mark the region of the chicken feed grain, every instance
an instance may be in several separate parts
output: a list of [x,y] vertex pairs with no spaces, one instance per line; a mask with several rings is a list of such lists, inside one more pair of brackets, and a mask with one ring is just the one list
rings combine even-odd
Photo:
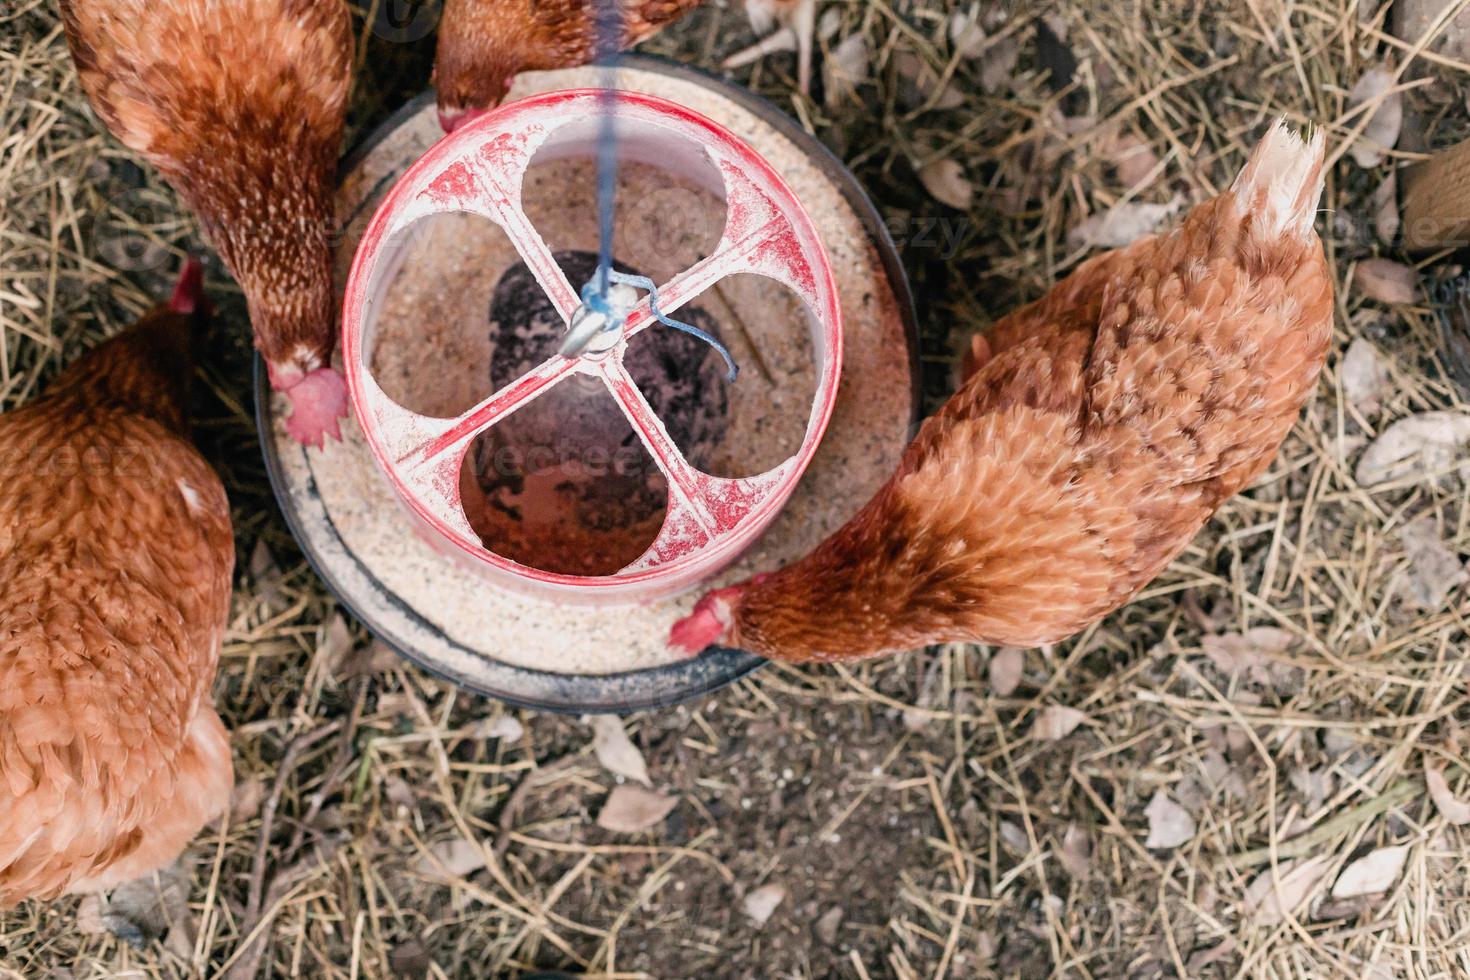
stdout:
[[[659,602],[607,610],[559,606],[487,586],[463,561],[434,549],[380,472],[355,421],[347,420],[343,441],[306,454],[278,440],[288,484],[313,487],[342,551],[329,562],[358,563],[415,615],[393,618],[421,651],[452,660],[470,650],[513,665],[563,673],[600,674],[647,668],[673,659],[664,642],[671,624],[691,609],[702,590]],[[624,72],[624,85],[674,99],[729,127],[763,153],[808,208],[829,251],[844,315],[845,367],[837,405],[820,450],[773,527],[711,585],[733,582],[799,558],[849,518],[892,473],[909,435],[912,384],[902,317],[868,230],[821,168],[768,124],[695,83]],[[436,417],[457,417],[537,360],[561,329],[533,305],[540,290],[522,290],[525,268],[498,225],[468,214],[429,218],[420,227],[378,314],[369,365],[387,394],[409,409]],[[571,466],[510,473],[510,487],[490,486],[495,474],[464,472],[465,507],[473,527],[508,558],[571,574],[609,574],[640,555],[659,529],[665,483],[605,392],[568,390],[537,416],[524,410],[489,431],[503,441],[474,452],[482,462],[528,438],[535,449],[572,456]],[[655,325],[630,343],[629,365],[653,404],[676,402],[668,387],[678,377],[695,373],[719,394],[666,421],[679,445],[705,472],[732,477],[762,473],[795,453],[803,437],[816,384],[809,316],[796,296],[772,280],[744,274],[724,280],[680,312],[715,330],[743,368],[739,380],[725,386],[709,348],[697,344],[655,390],[633,366],[641,345],[664,343],[668,328]],[[616,261],[663,282],[714,250],[724,224],[724,203],[708,190],[643,164],[627,164],[619,172]],[[524,209],[569,274],[597,250],[592,160],[532,161],[521,196]],[[344,180],[339,206],[348,229],[338,254],[342,276],[357,240],[391,180],[439,136],[428,108],[377,144]],[[515,95],[593,84],[590,70],[522,76]],[[628,472],[580,464],[618,458],[631,456]]]

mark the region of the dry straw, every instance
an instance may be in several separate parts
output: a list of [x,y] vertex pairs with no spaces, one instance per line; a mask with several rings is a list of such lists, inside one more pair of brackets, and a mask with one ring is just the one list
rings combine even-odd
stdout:
[[[827,101],[792,98],[793,56],[776,55],[740,76],[811,126],[856,168],[894,225],[921,299],[933,396],[943,393],[956,340],[1045,288],[1080,258],[1067,232],[1115,204],[1194,202],[1224,186],[1270,119],[1323,125],[1334,157],[1321,221],[1340,294],[1336,344],[1317,396],[1267,476],[1223,512],[1139,601],[1066,645],[1016,658],[958,646],[851,668],[769,669],[734,691],[628,723],[656,792],[679,798],[671,814],[645,833],[613,833],[595,823],[616,779],[598,764],[589,725],[549,716],[515,717],[377,654],[342,621],[284,532],[252,453],[239,304],[221,279],[227,323],[205,359],[204,441],[229,482],[242,544],[240,588],[216,694],[234,735],[241,805],[190,851],[193,891],[167,942],[136,951],[76,915],[76,902],[24,906],[0,918],[0,965],[16,977],[481,977],[558,964],[601,976],[1456,977],[1470,971],[1464,834],[1428,796],[1424,766],[1444,767],[1449,793],[1470,800],[1464,769],[1466,598],[1458,581],[1432,609],[1410,604],[1413,580],[1470,551],[1468,483],[1454,472],[1363,486],[1354,478],[1357,455],[1396,420],[1427,411],[1466,411],[1441,362],[1439,326],[1425,304],[1386,308],[1349,287],[1358,258],[1412,259],[1373,240],[1371,196],[1391,166],[1467,135],[1468,64],[1386,30],[1387,5],[1358,0],[1067,2],[977,5],[981,34],[963,30],[972,7],[869,0],[826,7],[818,60],[857,32],[867,40],[868,77]],[[170,257],[200,245],[166,189],[91,123],[66,59],[52,3],[26,0],[0,21],[0,397],[6,407],[28,399],[56,366],[145,307],[163,271],[117,271],[98,228]],[[1363,72],[1386,58],[1407,117],[1400,146],[1373,172],[1344,154],[1381,102],[1353,111],[1346,98]],[[392,48],[367,34],[356,120],[371,123],[424,81],[428,46]],[[741,11],[711,4],[653,47],[710,66],[751,39]],[[1389,380],[1371,401],[1348,399],[1339,358],[1354,339],[1372,343]],[[970,191],[965,214],[937,205],[915,175],[939,159],[946,197]],[[955,234],[953,255],[926,246],[920,229],[937,217]],[[1381,890],[1357,897],[1338,874],[1367,855],[1348,880]],[[742,910],[780,901],[760,928]],[[126,214],[109,217],[108,201],[126,191]],[[991,693],[990,662],[1012,692]],[[1073,76],[1061,90],[1043,67]]]

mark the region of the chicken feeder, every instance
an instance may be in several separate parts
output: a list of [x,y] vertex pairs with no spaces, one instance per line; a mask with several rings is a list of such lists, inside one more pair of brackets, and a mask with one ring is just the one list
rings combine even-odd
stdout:
[[[891,241],[854,178],[791,120],[745,90],[660,60],[630,56],[616,69],[617,99],[602,98],[603,71],[583,69],[521,75],[506,105],[441,139],[431,97],[420,98],[385,123],[343,169],[337,275],[344,286],[341,360],[353,406],[341,440],[316,451],[292,443],[263,373],[257,371],[256,404],[272,485],[295,535],[320,575],[363,624],[414,662],[465,687],[518,705],[578,712],[630,711],[678,702],[720,688],[762,662],[744,651],[712,648],[695,659],[677,659],[663,641],[703,591],[797,560],[865,503],[896,466],[916,420],[916,347],[910,296]],[[619,284],[598,309],[589,344],[562,346],[591,316],[582,286],[597,270],[596,156],[607,113],[612,113],[620,169],[611,253]],[[727,379],[720,346],[741,366],[739,379]],[[677,316],[696,337],[658,319]]]

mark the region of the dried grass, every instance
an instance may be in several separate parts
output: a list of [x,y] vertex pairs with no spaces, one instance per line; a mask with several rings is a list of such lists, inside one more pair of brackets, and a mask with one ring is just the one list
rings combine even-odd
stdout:
[[[1470,972],[1466,837],[1427,800],[1424,765],[1444,766],[1451,790],[1466,800],[1465,593],[1428,612],[1406,606],[1403,526],[1428,514],[1454,554],[1470,554],[1470,483],[1456,475],[1359,487],[1352,468],[1362,443],[1413,412],[1466,409],[1442,362],[1438,326],[1427,305],[1385,310],[1347,289],[1355,259],[1397,252],[1371,243],[1369,197],[1381,178],[1344,159],[1330,173],[1322,223],[1341,292],[1335,352],[1316,399],[1265,479],[1230,505],[1138,601],[1064,646],[1026,653],[1022,683],[1007,697],[990,694],[985,650],[953,647],[845,669],[771,668],[718,697],[628,722],[657,788],[682,800],[656,832],[619,836],[594,825],[614,779],[597,764],[588,725],[525,713],[518,737],[505,712],[403,666],[346,681],[333,676],[345,625],[285,533],[259,468],[247,410],[243,312],[221,277],[225,321],[203,364],[203,442],[230,485],[241,542],[240,587],[216,696],[235,737],[242,801],[226,827],[206,832],[192,850],[194,940],[135,949],[76,929],[75,902],[25,906],[0,918],[0,972],[20,977],[482,977],[556,964],[601,976],[1046,976],[1457,977]],[[1009,5],[984,4],[987,56],[957,57],[945,37],[953,7],[870,1],[829,6],[840,20],[822,50],[861,30],[873,51],[872,77],[833,105],[792,98],[793,57],[776,55],[741,75],[811,126],[855,167],[899,233],[922,306],[931,399],[943,397],[958,340],[1048,286],[1082,256],[1065,244],[1070,227],[1117,202],[1197,200],[1224,186],[1270,118],[1322,124],[1338,156],[1367,121],[1345,101],[1360,72],[1386,54],[1398,65],[1408,118],[1397,162],[1466,135],[1470,67],[1388,36],[1369,2],[1248,0],[1193,6],[1162,0],[1041,5],[1080,62],[1072,86],[1059,92],[1042,76],[1032,22]],[[143,309],[197,233],[156,178],[96,129],[78,93],[50,3],[24,0],[0,24],[0,405],[24,402],[60,364]],[[356,121],[369,126],[425,79],[426,45],[387,47],[367,33]],[[740,10],[708,7],[654,47],[709,66],[750,39]],[[1384,895],[1367,900],[1324,897],[1338,870],[1372,848],[1407,843],[1405,870]],[[1347,402],[1335,370],[1342,350],[1364,336],[1387,357],[1392,382],[1377,408]],[[943,157],[960,161],[976,190],[963,217],[929,200],[915,173]],[[1197,831],[1183,846],[1149,851],[1147,805],[1160,790],[1191,813]],[[1322,859],[1320,887],[1280,922],[1260,912],[1263,894],[1285,905],[1291,859]],[[1263,627],[1285,631],[1235,672],[1203,638]],[[1137,187],[1122,186],[1116,140],[1129,135],[1158,158]],[[1052,704],[1083,711],[1085,722],[1056,741],[1037,738],[1035,720]],[[743,917],[741,897],[768,884],[786,895],[762,930]],[[939,111],[940,88],[915,91],[915,64],[954,84],[960,104]],[[1017,44],[1010,86],[984,92],[981,71]],[[955,254],[916,237],[932,217],[950,222]],[[118,272],[116,238],[154,264]],[[813,926],[840,905],[835,941]]]

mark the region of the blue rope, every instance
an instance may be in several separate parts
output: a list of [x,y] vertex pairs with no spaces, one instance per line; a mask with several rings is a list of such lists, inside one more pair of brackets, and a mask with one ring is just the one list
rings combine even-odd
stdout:
[[[629,274],[608,269],[604,271],[609,282],[641,289],[649,293],[650,310],[655,319],[662,324],[692,336],[713,348],[723,359],[727,367],[726,381],[732,383],[738,378],[739,369],[728,349],[713,335],[695,326],[672,318],[663,313],[658,304],[658,289],[650,277]],[[595,279],[583,286],[581,298],[589,310],[603,315],[607,321],[606,331],[619,328],[622,322],[621,315],[612,310],[606,295],[598,292]]]
[[594,22],[596,59],[601,67],[602,81],[600,98],[602,111],[599,127],[597,161],[597,205],[599,225],[599,263],[595,279],[599,296],[605,301],[610,286],[617,178],[618,174],[616,111],[618,96],[614,66],[617,53],[620,49],[623,30],[622,0],[603,0],[598,7]]
[[596,59],[602,70],[601,119],[599,124],[597,162],[597,205],[599,225],[599,264],[593,279],[582,288],[581,300],[587,308],[605,316],[608,330],[620,327],[623,319],[612,310],[608,297],[611,284],[628,285],[648,291],[651,314],[661,323],[701,340],[716,350],[727,364],[727,382],[736,381],[739,370],[727,348],[711,334],[692,325],[668,317],[659,309],[657,288],[650,278],[617,272],[613,267],[612,252],[618,167],[615,115],[618,97],[615,64],[623,33],[622,0],[600,0],[594,22]]

